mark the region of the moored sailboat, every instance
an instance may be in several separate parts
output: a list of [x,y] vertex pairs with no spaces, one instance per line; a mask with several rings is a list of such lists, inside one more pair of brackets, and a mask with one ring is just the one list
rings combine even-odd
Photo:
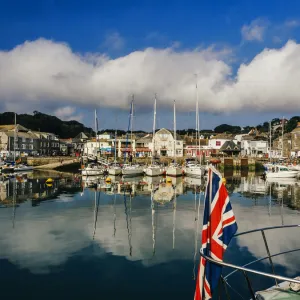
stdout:
[[165,170],[164,169],[162,166],[154,164],[155,146],[155,136],[156,118],[156,97],[155,95],[154,107],[154,111],[153,126],[153,130],[152,145],[153,151],[152,149],[151,165],[150,165],[144,170],[146,175],[149,176],[159,176],[163,174]]
[[174,159],[174,163],[169,166],[166,170],[166,175],[175,177],[183,175],[182,174],[182,169],[176,162],[176,140],[177,136],[176,129],[176,103],[174,99],[174,144],[173,151]]
[[[144,168],[141,166],[137,164],[129,164],[131,165],[127,165],[123,166],[122,171],[122,175],[125,176],[136,176],[140,175],[144,173]],[[131,137],[131,150],[133,150],[133,138],[132,134],[133,124],[133,118],[134,100],[134,94],[132,97],[130,113],[130,119]],[[132,158],[132,153],[131,156]]]

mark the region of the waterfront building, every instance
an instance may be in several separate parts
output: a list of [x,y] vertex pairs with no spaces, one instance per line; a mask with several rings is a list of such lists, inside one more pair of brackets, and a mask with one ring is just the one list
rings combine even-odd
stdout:
[[[174,138],[174,134],[172,133],[168,130],[164,128],[162,128],[155,133],[154,138],[154,143],[155,153],[159,156],[164,156],[173,157],[175,156],[174,147],[175,140]],[[183,157],[183,154],[184,142],[180,135],[177,134],[176,137],[176,146],[175,144],[176,157]]]
[[241,154],[242,156],[263,157],[267,155],[269,151],[267,138],[259,136],[253,136],[247,135],[242,137],[241,144]]
[[33,132],[26,128],[18,124],[16,125],[0,125],[0,153],[2,157],[12,157],[15,150],[16,156],[29,155],[35,155],[39,153],[39,138]]
[[297,126],[291,133],[291,157],[300,157],[300,121],[299,123],[298,121]]

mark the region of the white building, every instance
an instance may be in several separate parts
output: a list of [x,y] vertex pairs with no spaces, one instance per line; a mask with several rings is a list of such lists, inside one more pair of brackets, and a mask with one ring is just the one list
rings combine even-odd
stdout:
[[99,152],[103,155],[104,154],[109,154],[113,151],[115,151],[112,148],[112,142],[108,140],[104,139],[103,139],[96,141],[96,139],[92,139],[94,140],[89,140],[85,142],[83,150],[83,154],[86,155],[92,155],[97,156]]
[[228,141],[232,141],[236,144],[237,144],[237,140],[232,138],[231,136],[226,136],[228,135],[219,134],[221,135],[213,136],[213,137],[209,139],[208,144],[208,148],[216,150],[220,150],[221,147]]
[[107,139],[108,140],[113,138],[111,134],[106,132],[102,133],[104,134],[98,134],[97,137],[98,140]]
[[175,156],[174,149],[175,148],[176,154],[177,157],[182,157],[183,155],[183,141],[182,139],[178,134],[176,138],[176,143],[174,148],[174,146],[175,140],[173,134],[168,130],[163,128],[156,132],[154,136],[154,147],[155,153],[153,154],[160,156],[166,156],[173,157]]
[[244,137],[241,141],[241,155],[246,156],[265,156],[269,151],[268,146],[268,142],[263,140],[255,140],[252,138],[246,138]]

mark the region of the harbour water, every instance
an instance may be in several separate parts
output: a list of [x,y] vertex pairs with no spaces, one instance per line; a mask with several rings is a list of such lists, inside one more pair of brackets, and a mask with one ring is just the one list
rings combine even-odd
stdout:
[[[103,180],[97,187],[87,188],[80,178],[68,175],[53,175],[54,182],[50,184],[44,183],[49,174],[35,173],[26,178],[1,182],[0,199],[0,270],[1,296],[5,299],[123,299],[193,299],[195,280],[199,257],[198,252],[200,247],[204,183],[200,179],[180,178],[165,182],[163,178],[154,179],[141,177],[124,180],[113,177],[109,184]],[[277,225],[300,224],[300,181],[291,181],[267,183],[258,176],[250,175],[243,177],[238,175],[228,177],[226,184],[240,231]],[[233,240],[226,252],[225,261],[241,265],[253,260],[267,255],[261,234],[256,233]],[[300,248],[299,228],[265,233],[271,252],[275,253],[290,249]],[[299,252],[273,258],[276,274],[292,277],[299,275],[300,265]],[[234,290],[228,289],[232,299],[250,299],[245,278],[240,274],[236,273],[227,280]],[[255,276],[249,276],[256,291],[274,285],[273,280]],[[271,272],[270,263],[266,260],[251,266],[259,271]],[[224,268],[224,274],[232,271]]]

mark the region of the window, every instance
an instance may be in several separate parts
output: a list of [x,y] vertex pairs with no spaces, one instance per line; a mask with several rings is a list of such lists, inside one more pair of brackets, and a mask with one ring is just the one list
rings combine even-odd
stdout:
[[176,144],[179,145],[180,145],[180,142],[178,140]]
[[43,146],[43,142],[40,142],[40,146],[42,147]]
[[26,144],[22,144],[22,149],[26,149]]
[[33,145],[30,144],[29,147],[29,149],[33,150]]
[[216,141],[216,146],[221,146],[221,141]]
[[22,139],[22,142],[26,142],[26,138],[24,136]]

